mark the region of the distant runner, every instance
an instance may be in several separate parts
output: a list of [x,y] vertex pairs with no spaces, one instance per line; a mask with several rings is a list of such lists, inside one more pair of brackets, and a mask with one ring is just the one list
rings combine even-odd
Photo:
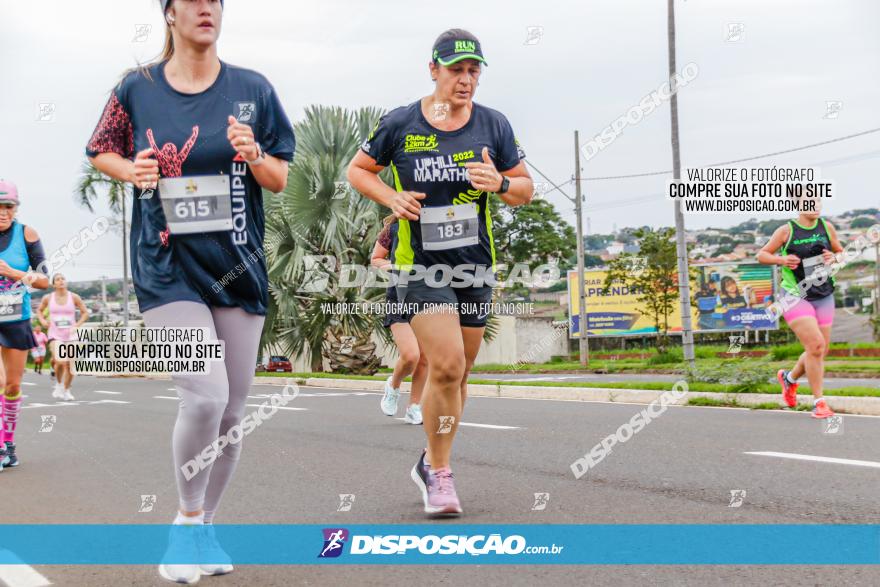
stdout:
[[[88,320],[89,312],[79,295],[68,290],[66,279],[61,273],[52,276],[53,292],[43,297],[38,310],[38,318],[43,326],[47,327],[54,367],[56,380],[52,397],[66,401],[71,401],[75,399],[71,391],[71,387],[74,377],[72,366],[69,360],[58,356],[58,344],[75,340],[77,329]],[[76,309],[80,310],[80,320],[76,320]],[[48,308],[48,319],[44,317],[44,312]]]
[[[782,315],[805,349],[791,370],[779,370],[777,374],[785,403],[791,408],[797,405],[798,379],[806,373],[814,399],[813,418],[827,418],[834,415],[823,396],[824,358],[829,350],[835,309],[834,292],[835,286],[833,276],[822,279],[817,270],[834,262],[836,253],[844,252],[834,227],[820,217],[820,206],[817,211],[800,213],[797,219],[789,221],[775,231],[768,242],[756,255],[760,264],[781,265],[781,284],[783,292],[780,302],[787,311]],[[802,298],[799,284],[803,285],[804,293]]]
[[35,373],[40,374],[42,373],[42,368],[47,351],[47,346],[48,338],[41,325],[37,324],[34,328],[34,338],[37,345],[31,349],[31,353],[34,360],[35,369]]
[[[404,419],[406,423],[418,425],[422,424],[422,415],[420,403],[427,376],[427,358],[421,350],[409,322],[412,316],[390,313],[385,316],[384,326],[390,330],[398,350],[399,356],[391,376],[386,380],[384,393],[380,405],[382,412],[388,416],[396,416],[401,385],[405,377],[412,375],[412,381],[409,405],[406,410]],[[398,225],[397,218],[393,215],[385,219],[385,225],[379,235],[371,257],[371,264],[376,268],[390,270],[394,262],[393,255],[389,256],[394,247]],[[389,304],[397,303],[396,287],[389,287],[385,301]]]

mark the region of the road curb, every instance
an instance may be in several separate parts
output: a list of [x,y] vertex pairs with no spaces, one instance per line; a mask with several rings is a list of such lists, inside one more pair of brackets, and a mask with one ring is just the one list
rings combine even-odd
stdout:
[[[472,384],[467,387],[470,396],[527,399],[539,399],[648,404],[658,399],[664,391],[608,388],[580,388],[570,387]],[[380,380],[345,379],[264,377],[256,376],[254,384],[275,385],[282,386],[294,383],[311,387],[365,390],[383,392],[385,382]],[[880,397],[826,396],[827,404],[838,413],[880,416]],[[728,402],[735,402],[740,406],[746,407],[773,402],[782,404],[780,394],[746,394],[707,392],[689,392],[676,404],[686,404],[689,399],[699,397]],[[798,401],[802,404],[812,404],[812,395],[798,395]],[[410,383],[404,382],[401,391],[409,391]]]

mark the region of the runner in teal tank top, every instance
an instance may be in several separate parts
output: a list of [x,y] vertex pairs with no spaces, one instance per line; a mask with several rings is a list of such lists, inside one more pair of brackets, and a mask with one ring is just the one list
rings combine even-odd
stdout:
[[36,345],[31,326],[30,294],[28,288],[44,289],[48,288],[48,279],[45,273],[46,259],[38,234],[33,228],[24,225],[16,220],[19,202],[18,191],[14,184],[0,179],[0,358],[2,365],[0,372],[0,471],[19,465],[19,459],[16,453],[15,435],[22,398],[21,387],[28,351]]

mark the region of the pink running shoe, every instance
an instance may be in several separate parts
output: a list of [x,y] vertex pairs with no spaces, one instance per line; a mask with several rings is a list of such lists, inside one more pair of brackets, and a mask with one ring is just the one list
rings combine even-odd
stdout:
[[424,504],[424,510],[427,514],[436,515],[458,515],[462,513],[462,509],[456,493],[452,472],[448,467],[435,470],[429,470],[423,464],[424,453],[419,461],[413,468],[411,472],[412,479],[421,490]]
[[790,372],[780,369],[777,374],[777,379],[781,386],[784,400],[788,407],[794,408],[797,404],[797,391],[799,384],[797,383],[789,383],[785,376]]
[[826,403],[825,399],[820,399],[815,405],[813,409],[812,418],[823,419],[831,417],[835,415],[834,413]]

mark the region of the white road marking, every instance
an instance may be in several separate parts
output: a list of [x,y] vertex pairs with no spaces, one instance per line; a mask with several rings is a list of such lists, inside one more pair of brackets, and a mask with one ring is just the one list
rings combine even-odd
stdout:
[[[44,587],[52,584],[49,580],[27,564],[12,564],[0,565],[0,583],[9,587]],[[19,560],[15,554],[7,550],[0,550],[0,559],[9,560]]]
[[[305,408],[291,407],[286,407],[278,406],[277,409],[280,410],[303,411],[309,411]],[[179,400],[179,397],[161,396],[152,396],[156,399]],[[246,404],[246,406],[251,407],[258,408],[262,407],[262,404]]]
[[[489,429],[510,430],[521,429],[521,427],[511,426],[498,425],[484,424],[465,422],[460,422],[458,426],[465,426],[485,428]],[[405,419],[400,416],[397,420],[403,421]]]
[[37,384],[30,382],[22,381],[21,384],[23,386],[36,386]]
[[579,378],[581,375],[558,375],[554,376],[524,376],[512,378],[499,379],[496,381],[502,384],[506,382],[523,382],[546,381],[562,381]]
[[817,456],[792,453],[774,452],[771,451],[767,452],[745,452],[744,454],[775,457],[781,458],[838,464],[875,468],[880,468],[880,462]]
[[[374,393],[364,392],[349,392],[331,393],[319,392],[317,393],[301,393],[297,394],[297,397],[331,397],[354,396],[376,395]],[[249,399],[265,399],[279,394],[263,394],[249,395]]]
[[34,402],[22,406],[21,409],[56,407],[63,407],[83,405],[110,404],[131,404],[131,402],[118,400],[103,399],[105,400],[86,401],[88,400],[79,400],[66,402],[46,403]]
[[167,391],[175,391],[175,392],[177,391],[176,388],[166,388]]
[[60,401],[55,403],[44,403],[36,402],[21,406],[21,409],[35,408],[46,407],[63,407],[79,405],[84,402],[78,401],[62,402]]
[[[290,407],[277,406],[278,411],[279,410],[302,411],[308,411],[308,408]],[[247,407],[259,408],[262,407],[262,404],[246,404]]]
[[99,390],[95,390],[94,393],[104,394],[115,395],[121,395],[122,393],[123,392],[113,391]]

